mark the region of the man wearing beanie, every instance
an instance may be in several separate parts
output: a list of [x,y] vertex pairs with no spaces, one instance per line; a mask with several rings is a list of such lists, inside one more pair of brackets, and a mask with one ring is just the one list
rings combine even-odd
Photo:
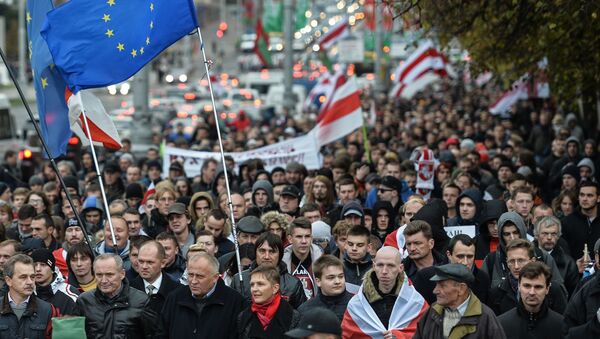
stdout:
[[77,289],[66,283],[63,277],[55,274],[55,259],[51,252],[47,249],[36,249],[31,255],[34,262],[35,272],[36,295],[43,300],[51,304],[58,309],[61,315],[79,315],[80,312],[75,302],[79,293]]
[[142,200],[144,196],[143,188],[142,188],[141,184],[137,183],[131,183],[127,185],[125,192],[125,196],[127,203],[129,207],[138,209]]

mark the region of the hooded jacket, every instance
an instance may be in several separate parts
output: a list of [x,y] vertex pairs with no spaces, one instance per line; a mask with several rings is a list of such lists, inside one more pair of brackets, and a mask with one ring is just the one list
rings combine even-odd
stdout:
[[361,220],[361,225],[365,226],[364,214],[364,210],[360,204],[356,201],[350,201],[343,206],[340,216],[340,219],[343,219],[346,212],[350,210],[356,210],[361,211],[362,215]]
[[[257,180],[252,187],[252,202],[253,206],[249,206],[246,215],[252,215],[256,216],[260,218],[264,213],[275,210],[272,184],[268,181],[264,180]],[[267,194],[268,199],[266,205],[262,207],[257,206],[255,198],[255,195],[259,189],[264,190]]]
[[213,198],[210,193],[209,193],[205,191],[201,191],[203,192],[198,192],[193,195],[190,201],[188,208],[189,215],[191,216],[193,224],[195,225],[195,224],[198,219],[198,215],[196,214],[195,207],[196,202],[201,199],[208,201],[209,207],[212,210],[215,206]]
[[[396,228],[395,222],[396,218],[396,212],[393,208],[390,202],[386,201],[377,201],[373,207],[372,212],[372,219],[373,221],[371,229],[371,233],[380,239],[383,244],[387,236],[393,232]],[[386,210],[389,216],[388,221],[388,226],[386,230],[379,230],[377,227],[377,221],[376,221],[379,210]]]
[[483,203],[483,211],[480,220],[479,233],[475,238],[476,247],[475,260],[478,267],[481,267],[484,259],[489,253],[494,251],[499,242],[499,238],[492,239],[486,224],[492,221],[497,221],[503,213],[507,212],[506,203],[502,200],[490,200]]
[[[498,220],[498,224],[499,244],[497,250],[488,254],[485,259],[481,269],[489,275],[491,282],[491,287],[496,287],[501,285],[503,281],[507,279],[510,273],[506,261],[506,243],[502,236],[503,229],[509,222],[515,225],[519,232],[521,239],[527,239],[526,228],[525,224],[521,216],[515,212],[507,212],[502,214]],[[564,286],[564,281],[555,262],[548,253],[538,248],[534,248],[536,260],[543,262],[551,269],[552,275],[552,283],[561,287],[566,295],[566,290]]]
[[[482,203],[483,201],[481,193],[478,189],[467,189],[457,198],[455,207],[456,213],[456,217],[449,219],[447,224],[448,226],[479,225],[479,221],[482,209]],[[474,202],[476,210],[475,215],[472,219],[463,219],[460,215],[460,204],[461,200],[466,197],[469,198]]]

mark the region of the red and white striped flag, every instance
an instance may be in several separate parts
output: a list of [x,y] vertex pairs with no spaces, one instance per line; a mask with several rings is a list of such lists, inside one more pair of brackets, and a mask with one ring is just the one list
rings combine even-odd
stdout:
[[343,17],[340,21],[330,28],[328,32],[322,36],[318,43],[321,50],[327,50],[331,48],[335,43],[344,38],[350,34],[350,28],[347,17]]
[[316,137],[318,148],[343,137],[362,126],[362,110],[359,91],[355,77],[351,77],[342,84],[338,84],[334,90],[326,108],[319,116],[318,123],[312,131]]
[[427,40],[417,48],[409,57],[406,61],[397,67],[394,73],[394,80],[395,84],[388,95],[395,97],[401,97],[409,99],[428,85],[444,77],[450,76],[455,77],[454,73],[450,67],[445,56],[435,48],[431,40]]
[[389,330],[398,338],[412,338],[416,331],[418,321],[423,315],[428,307],[427,303],[424,299],[409,281],[408,277],[404,275],[403,284],[395,303],[389,321],[388,329],[384,327],[381,321],[369,303],[364,294],[362,285],[358,293],[350,300],[341,325],[342,329],[342,338],[346,339],[371,338],[383,338],[382,333]]
[[504,113],[508,111],[518,100],[525,99],[529,98],[528,83],[529,76],[527,72],[525,75],[524,75],[513,83],[510,90],[506,92],[496,100],[494,104],[489,108],[490,113],[496,115]]
[[107,113],[101,101],[94,95],[89,90],[81,90],[81,102],[68,89],[65,94],[65,98],[69,109],[69,119],[72,131],[78,136],[84,145],[89,145],[88,133],[84,133],[85,127],[82,111],[82,105],[85,110],[87,117],[88,124],[94,144],[96,145],[115,150],[121,149],[122,145],[118,132],[113,122]]
[[146,212],[145,211],[144,207],[147,201],[149,196],[156,193],[154,182],[151,182],[145,194],[144,195],[139,207],[138,210],[140,214],[144,214]]
[[[327,107],[329,102],[338,82],[345,81],[345,77],[344,73],[345,69],[344,67],[340,67],[333,75],[328,72],[323,73],[320,77],[318,82],[311,90],[307,96],[304,105],[304,109],[307,110],[320,96],[324,96],[324,100],[321,104],[319,108],[319,112],[323,112]],[[317,122],[321,119],[317,118]]]

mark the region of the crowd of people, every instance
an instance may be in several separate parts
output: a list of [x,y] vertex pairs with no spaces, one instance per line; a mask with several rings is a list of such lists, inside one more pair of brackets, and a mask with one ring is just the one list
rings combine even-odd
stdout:
[[[89,153],[82,154],[80,163],[62,160],[56,174],[47,162],[31,177],[23,178],[15,152],[5,152],[0,179],[0,309],[0,337],[41,338],[56,335],[95,338],[423,338],[579,338],[600,336],[600,223],[598,207],[600,200],[600,160],[596,139],[578,123],[575,114],[566,114],[547,102],[521,101],[509,115],[493,116],[487,110],[493,90],[488,87],[463,89],[462,84],[444,82],[440,88],[427,90],[408,101],[362,92],[363,111],[368,112],[374,104],[377,117],[364,139],[360,130],[322,149],[322,168],[310,169],[294,161],[283,167],[267,168],[260,158],[238,163],[232,158],[205,160],[198,175],[187,175],[184,164],[173,161],[165,174],[158,146],[135,158],[128,139],[120,151],[103,155],[102,176],[106,202]],[[226,152],[258,147],[309,131],[310,119],[281,118],[230,125],[223,143]],[[167,128],[162,136],[169,145],[200,150],[218,150],[215,122],[208,118],[191,135]],[[429,152],[435,157],[430,174],[420,163],[419,156]],[[60,174],[83,224],[78,219],[56,177]]]

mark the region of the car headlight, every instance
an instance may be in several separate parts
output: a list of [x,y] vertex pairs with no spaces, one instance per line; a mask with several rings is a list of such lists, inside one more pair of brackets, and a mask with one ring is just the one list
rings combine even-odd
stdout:
[[167,76],[166,74],[165,80],[169,83],[173,82],[174,80],[174,79],[173,75],[169,74]]
[[182,73],[179,77],[179,81],[182,82],[186,82],[187,80],[187,75],[183,74]]

